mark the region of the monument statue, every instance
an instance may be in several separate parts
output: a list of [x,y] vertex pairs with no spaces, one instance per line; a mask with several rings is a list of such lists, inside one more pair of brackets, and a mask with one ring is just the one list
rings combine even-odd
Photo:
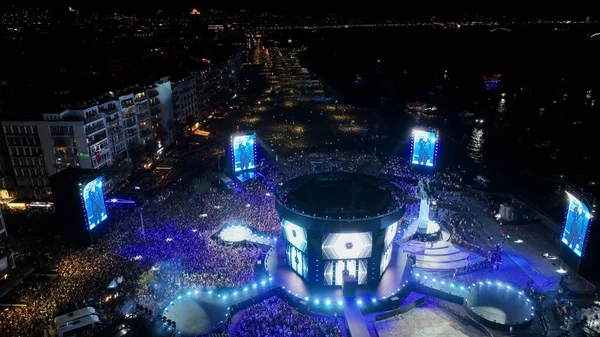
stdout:
[[422,200],[426,200],[430,198],[431,196],[431,191],[428,180],[419,180],[418,183],[419,190],[417,192],[417,197],[421,199]]

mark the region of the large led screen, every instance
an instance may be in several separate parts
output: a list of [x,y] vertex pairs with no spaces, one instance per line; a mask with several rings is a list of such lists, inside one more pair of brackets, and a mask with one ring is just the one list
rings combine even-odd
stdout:
[[392,242],[397,232],[398,222],[396,222],[386,228],[386,230],[384,238],[384,248],[387,248]]
[[581,257],[583,251],[585,239],[591,215],[587,206],[571,194],[567,193],[569,200],[568,209],[564,229],[562,236],[562,242],[570,248],[577,256]]
[[233,151],[233,155],[234,171],[237,172],[253,169],[255,168],[255,153],[254,149],[255,143],[255,136],[253,133],[248,135],[242,135],[234,136],[232,142]]
[[362,233],[336,233],[326,234],[323,239],[322,250],[324,259],[347,259],[370,258],[372,253],[372,232],[364,232]]
[[101,176],[85,184],[81,192],[81,197],[83,198],[87,219],[87,225],[89,230],[91,230],[103,221],[108,218],[104,199],[103,188],[103,178]]
[[392,251],[393,247],[391,247],[391,246],[387,248],[383,254],[380,266],[380,276],[383,275],[391,260],[392,255]]
[[306,255],[299,250],[295,247],[287,244],[287,249],[286,253],[287,255],[288,265],[301,276],[306,279],[308,278],[308,264]]
[[326,261],[325,264],[324,279],[326,285],[335,285],[339,286],[343,285],[343,278],[344,270],[348,270],[349,275],[353,276],[357,280],[359,285],[366,284],[367,282],[368,264],[367,260],[335,260],[333,261]]
[[435,165],[435,149],[437,140],[436,133],[428,131],[418,130],[413,130],[413,144],[411,156],[413,165],[416,165],[432,167]]
[[291,244],[303,252],[306,252],[307,244],[307,233],[305,229],[294,224],[286,220],[282,220],[282,226],[284,238]]

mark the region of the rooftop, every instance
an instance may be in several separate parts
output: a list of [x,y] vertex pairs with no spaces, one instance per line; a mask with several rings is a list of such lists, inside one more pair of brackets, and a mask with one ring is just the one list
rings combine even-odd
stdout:
[[278,200],[286,207],[296,211],[321,217],[327,217],[349,219],[373,217],[386,214],[398,209],[403,198],[402,192],[385,180],[375,177],[354,173],[330,172],[303,176],[295,178],[283,184],[277,191]]

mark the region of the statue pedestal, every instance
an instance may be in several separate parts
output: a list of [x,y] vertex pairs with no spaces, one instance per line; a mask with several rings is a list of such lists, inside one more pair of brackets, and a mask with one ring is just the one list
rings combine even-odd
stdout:
[[419,237],[425,237],[429,240],[434,240],[438,239],[438,235],[441,231],[441,227],[434,221],[430,220],[429,215],[429,201],[426,199],[421,199],[420,205],[419,216],[417,220],[418,226],[417,224],[416,235]]

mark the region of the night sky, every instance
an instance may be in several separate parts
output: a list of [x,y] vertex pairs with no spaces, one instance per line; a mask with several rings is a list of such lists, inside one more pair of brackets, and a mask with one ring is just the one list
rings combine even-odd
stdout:
[[[244,9],[249,12],[258,13],[264,12],[297,15],[321,16],[335,13],[340,15],[378,18],[419,19],[428,19],[434,16],[440,19],[462,18],[466,15],[482,15],[494,17],[521,18],[566,19],[584,19],[588,16],[593,16],[593,10],[588,6],[580,6],[572,2],[562,3],[558,6],[548,2],[541,5],[527,3],[518,5],[500,1],[479,2],[475,4],[462,4],[458,2],[425,2],[375,1],[363,2],[364,6],[355,6],[362,2],[345,1],[326,2],[320,1],[280,1],[276,2],[254,1],[226,1],[228,2],[171,0],[167,2],[147,2],[143,3],[109,0],[100,2],[93,2],[71,3],[76,9],[104,12],[111,12],[149,14],[156,13],[159,9],[165,14],[185,13],[192,8],[204,9],[209,8],[237,11]],[[60,1],[59,3],[53,2],[51,6],[64,8],[70,3]],[[44,6],[51,5],[47,2]]]

